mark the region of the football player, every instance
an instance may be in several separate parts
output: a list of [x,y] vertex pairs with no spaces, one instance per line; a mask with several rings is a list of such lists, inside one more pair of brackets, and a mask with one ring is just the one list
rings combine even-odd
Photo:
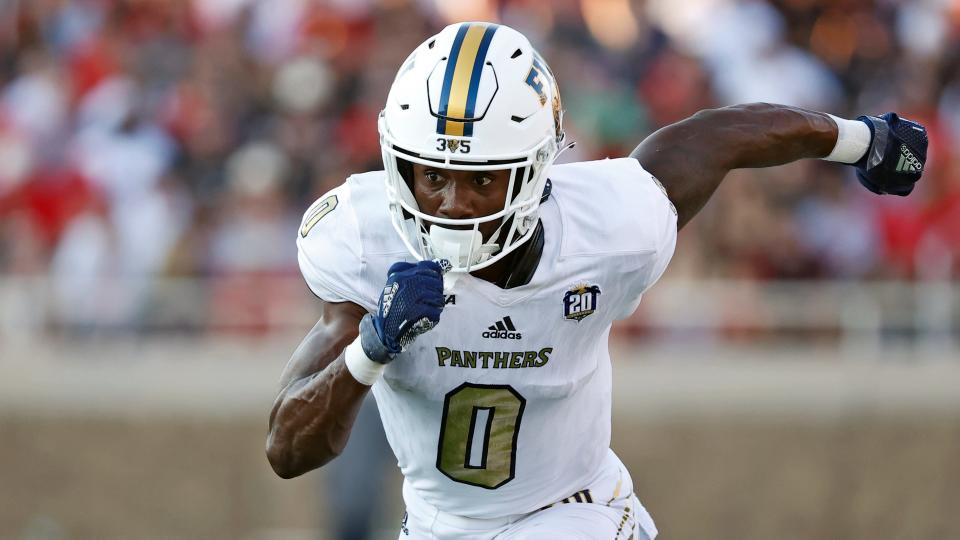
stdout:
[[854,166],[861,184],[875,193],[909,194],[924,168],[927,141],[924,127],[891,113],[849,120],[786,106],[754,104],[707,110],[652,134],[626,158],[556,165],[553,160],[567,147],[562,126],[563,111],[554,75],[526,38],[512,28],[486,23],[459,23],[426,40],[401,65],[378,122],[385,170],[355,175],[317,201],[306,212],[297,238],[300,268],[312,291],[322,300],[322,316],[297,349],[282,374],[282,387],[270,416],[267,456],[277,474],[288,479],[326,464],[343,449],[361,401],[372,388],[389,441],[405,479],[402,492],[408,510],[399,538],[635,538],[655,538],[655,524],[638,500],[629,474],[611,448],[611,366],[607,341],[612,321],[629,316],[672,258],[678,229],[692,219],[732,168],[775,166],[803,158],[822,158]]

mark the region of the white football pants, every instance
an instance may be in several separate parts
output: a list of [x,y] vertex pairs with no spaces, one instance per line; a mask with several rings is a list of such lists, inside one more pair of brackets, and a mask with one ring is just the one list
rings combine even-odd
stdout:
[[482,519],[466,518],[441,511],[419,498],[405,483],[403,491],[407,509],[398,540],[556,540],[560,539],[585,540],[653,540],[658,533],[652,519],[633,492],[632,480],[626,469],[613,452],[609,452],[600,477],[582,490],[535,512],[494,519]]

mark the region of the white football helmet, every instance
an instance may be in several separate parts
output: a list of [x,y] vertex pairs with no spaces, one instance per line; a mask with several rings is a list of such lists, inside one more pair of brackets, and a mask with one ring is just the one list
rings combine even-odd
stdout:
[[[523,35],[508,27],[490,23],[472,22],[452,24],[419,46],[400,67],[379,120],[380,141],[387,178],[386,187],[393,225],[412,254],[419,259],[445,258],[451,262],[454,273],[478,270],[493,264],[527,241],[535,231],[548,169],[564,146],[561,101],[552,71]],[[431,216],[420,211],[412,191],[409,162],[463,171],[510,170],[510,182],[502,210],[490,215],[468,219],[450,219]],[[501,219],[500,227],[487,239],[478,231],[481,224]]]

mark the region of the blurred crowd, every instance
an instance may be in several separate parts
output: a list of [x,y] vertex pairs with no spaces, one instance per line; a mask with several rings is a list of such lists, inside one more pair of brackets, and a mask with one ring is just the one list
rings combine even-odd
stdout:
[[216,288],[195,291],[210,311],[283,310],[288,300],[308,294],[304,287],[266,286],[275,277],[297,276],[294,236],[302,212],[317,197],[353,173],[382,168],[375,120],[400,61],[426,37],[455,20],[493,19],[526,33],[552,66],[564,98],[568,136],[579,143],[564,161],[624,156],[650,132],[704,108],[751,101],[781,102],[851,117],[895,110],[930,127],[931,142],[925,178],[910,198],[876,197],[860,187],[849,168],[812,160],[780,168],[735,172],[697,219],[684,230],[669,277],[757,279],[956,279],[960,274],[960,2],[949,0],[596,0],[451,2],[442,0],[25,0],[0,3],[0,276],[50,276],[50,301],[65,324],[129,325],[166,300],[153,278],[218,277]]

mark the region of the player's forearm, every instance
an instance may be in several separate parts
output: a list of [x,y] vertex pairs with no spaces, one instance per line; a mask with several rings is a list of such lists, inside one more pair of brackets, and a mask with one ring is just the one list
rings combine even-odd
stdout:
[[323,303],[321,318],[301,342],[293,354],[281,377],[282,387],[270,415],[266,452],[272,467],[279,476],[286,478],[297,476],[327,463],[342,451],[363,398],[369,387],[358,382],[344,365],[344,350],[359,334],[358,323],[364,311],[361,307],[346,303]]
[[324,465],[342,452],[361,404],[370,387],[358,382],[348,370],[341,355],[318,373],[292,382],[282,391],[276,402],[271,416],[270,431],[267,442],[267,456],[275,472],[283,478],[292,478]]
[[700,210],[731,169],[775,166],[806,158],[819,158],[829,154],[837,141],[837,125],[825,114],[787,106],[757,103],[702,111],[683,121],[661,129],[643,141],[631,155],[639,160],[645,169],[661,181],[678,211],[678,226],[682,226]]
[[837,141],[837,127],[827,114],[788,106],[759,103],[754,103],[704,111],[694,116],[695,129],[701,130],[702,144],[710,147],[716,159],[716,166],[727,169],[766,167],[789,163],[804,158],[819,158],[828,155]]

